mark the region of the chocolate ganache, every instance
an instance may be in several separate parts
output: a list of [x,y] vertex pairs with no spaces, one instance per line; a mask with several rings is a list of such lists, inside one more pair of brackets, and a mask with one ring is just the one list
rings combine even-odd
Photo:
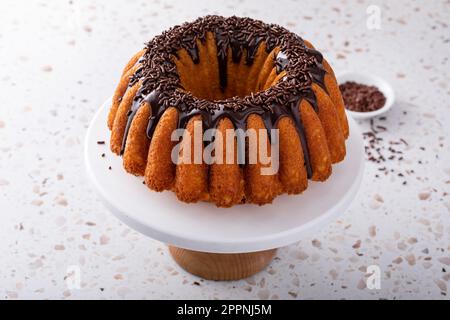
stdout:
[[[325,91],[324,80],[325,71],[322,64],[323,58],[318,51],[308,48],[299,36],[276,24],[267,24],[250,18],[210,16],[206,16],[189,23],[174,27],[154,38],[146,44],[146,50],[139,62],[141,66],[131,77],[129,83],[130,87],[139,82],[140,86],[128,115],[128,119],[122,144],[122,155],[124,151],[129,128],[138,108],[147,101],[152,109],[147,129],[147,135],[150,140],[160,118],[169,107],[176,107],[179,115],[178,128],[185,128],[190,118],[196,115],[201,115],[203,123],[203,130],[214,128],[223,117],[228,117],[236,128],[245,130],[247,117],[251,114],[260,115],[269,131],[277,126],[277,121],[283,117],[289,117],[294,121],[302,146],[308,178],[312,177],[312,172],[306,138],[299,111],[299,103],[305,98],[318,113],[316,99],[312,89],[312,83],[318,83]],[[219,82],[222,90],[227,87],[227,55],[230,47],[232,55],[231,63],[239,63],[245,51],[245,61],[248,66],[252,64],[260,44],[264,41],[268,54],[277,46],[280,50],[278,54],[273,56],[277,74],[285,71],[286,75],[279,81],[264,91],[254,92],[244,97],[231,97],[226,99],[212,101],[196,97],[182,87],[175,61],[178,50],[185,49],[195,64],[199,63],[201,58],[197,44],[198,39],[204,44],[208,31],[214,35],[217,48]]]

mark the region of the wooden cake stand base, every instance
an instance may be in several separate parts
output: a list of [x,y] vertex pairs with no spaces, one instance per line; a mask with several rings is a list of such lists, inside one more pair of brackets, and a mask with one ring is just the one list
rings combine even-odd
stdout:
[[194,251],[173,246],[169,246],[169,251],[174,259],[183,269],[192,274],[208,280],[237,280],[249,277],[263,270],[272,260],[276,253],[276,249],[256,252],[231,254],[223,253],[213,253]]

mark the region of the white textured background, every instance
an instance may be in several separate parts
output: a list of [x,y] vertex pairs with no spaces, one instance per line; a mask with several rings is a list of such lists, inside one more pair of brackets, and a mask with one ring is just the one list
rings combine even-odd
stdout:
[[[450,274],[450,160],[449,154],[450,110],[449,64],[450,50],[450,1],[263,1],[166,1],[23,1],[1,0],[0,6],[0,299],[35,298],[314,298],[428,298],[447,299]],[[353,205],[336,221],[311,238],[279,250],[277,257],[267,270],[244,281],[223,283],[203,281],[184,272],[171,259],[164,245],[140,235],[119,222],[102,205],[86,178],[82,159],[84,134],[90,120],[97,108],[113,91],[124,63],[149,39],[172,25],[212,13],[248,16],[283,25],[312,41],[332,63],[337,74],[346,70],[363,70],[378,74],[393,83],[399,101],[385,120],[376,120],[374,126],[381,125],[388,130],[379,134],[381,151],[388,158],[390,146],[402,152],[403,161],[395,159],[378,164],[368,162],[362,187]],[[373,264],[379,265],[382,271],[381,290],[367,290],[364,279],[366,267]],[[371,4],[379,4],[382,14],[382,30],[366,29],[366,8]],[[78,265],[81,271],[82,288],[70,290],[65,283],[66,271],[69,265]],[[369,123],[361,123],[364,131],[369,131]]]

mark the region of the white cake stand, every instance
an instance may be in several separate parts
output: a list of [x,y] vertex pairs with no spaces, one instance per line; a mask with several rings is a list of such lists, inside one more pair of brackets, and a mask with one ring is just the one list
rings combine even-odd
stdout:
[[343,162],[333,166],[333,175],[324,183],[309,182],[309,188],[300,196],[278,196],[271,205],[259,206],[250,204],[238,205],[228,209],[218,208],[209,203],[186,204],[177,200],[175,194],[171,192],[158,193],[149,190],[143,183],[143,178],[135,177],[125,172],[122,166],[122,158],[112,153],[109,147],[110,133],[106,125],[110,102],[109,98],[97,112],[88,129],[85,141],[85,161],[88,175],[106,205],[118,218],[131,227],[148,236],[168,244],[172,257],[186,270],[207,279],[224,280],[244,278],[261,270],[271,261],[277,248],[299,241],[303,237],[332,221],[347,208],[357,193],[362,178],[364,163],[363,143],[362,136],[355,122],[349,116],[350,136],[347,141],[347,156]]

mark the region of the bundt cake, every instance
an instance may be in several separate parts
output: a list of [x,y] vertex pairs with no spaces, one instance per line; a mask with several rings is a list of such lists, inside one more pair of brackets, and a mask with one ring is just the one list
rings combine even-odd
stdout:
[[[172,190],[184,202],[210,201],[220,207],[228,207],[241,203],[268,204],[281,193],[300,194],[307,188],[308,180],[324,181],[331,175],[332,164],[343,160],[346,152],[345,140],[350,135],[342,97],[332,68],[317,50],[308,42],[283,27],[248,18],[207,16],[190,23],[174,27],[151,40],[144,49],[135,54],[126,66],[114,94],[108,120],[111,136],[110,144],[112,152],[123,156],[123,165],[126,171],[132,174],[145,177],[145,184],[154,191]],[[177,144],[172,135],[179,129],[183,129],[181,150],[176,154],[183,156],[185,148],[194,150],[192,158],[215,142],[207,143],[195,134],[196,125],[204,132],[212,128],[223,134],[235,129],[258,129],[267,135],[267,139],[255,138],[261,144],[266,143],[269,158],[271,144],[278,143],[279,169],[271,174],[261,172],[271,164],[263,161],[259,151],[254,162],[249,162],[249,139],[244,137],[243,148],[236,137],[229,142],[216,145],[213,154],[224,159],[215,163],[206,163],[201,155],[199,161],[174,161],[172,153]],[[224,161],[230,146],[234,153],[232,161]],[[278,129],[278,139],[272,142],[270,133],[272,129]],[[245,153],[243,161],[237,160]]]

